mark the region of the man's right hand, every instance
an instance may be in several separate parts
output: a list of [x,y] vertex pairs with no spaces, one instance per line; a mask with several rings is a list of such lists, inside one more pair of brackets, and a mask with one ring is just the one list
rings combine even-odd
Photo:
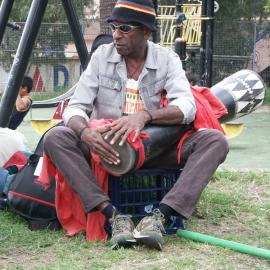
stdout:
[[114,164],[116,165],[120,163],[119,155],[117,151],[116,151],[104,140],[102,136],[105,132],[109,131],[110,128],[106,126],[102,126],[104,127],[89,128],[85,128],[81,134],[81,141],[88,145],[91,151],[91,152],[96,154],[102,159],[106,162],[110,164]]

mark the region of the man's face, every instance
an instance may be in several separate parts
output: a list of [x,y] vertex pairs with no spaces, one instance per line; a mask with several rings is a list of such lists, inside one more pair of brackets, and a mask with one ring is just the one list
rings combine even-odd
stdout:
[[147,43],[147,39],[149,38],[150,34],[150,30],[142,26],[135,26],[131,24],[133,23],[125,23],[113,22],[111,25],[112,30],[113,34],[113,40],[115,48],[116,48],[118,53],[123,56],[128,56],[137,55],[137,53],[144,49]]

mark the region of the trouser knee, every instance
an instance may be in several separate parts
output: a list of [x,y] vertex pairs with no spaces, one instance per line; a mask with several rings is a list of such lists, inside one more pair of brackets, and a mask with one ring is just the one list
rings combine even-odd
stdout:
[[228,141],[224,134],[218,130],[210,129],[207,132],[207,140],[214,152],[216,157],[219,157],[221,162],[223,162],[225,159],[229,151],[229,146]]
[[45,153],[47,153],[51,151],[51,150],[55,150],[63,145],[67,146],[68,145],[71,143],[70,137],[74,137],[75,139],[74,133],[72,130],[66,127],[62,126],[57,126],[51,129],[45,134],[44,139],[43,145]]

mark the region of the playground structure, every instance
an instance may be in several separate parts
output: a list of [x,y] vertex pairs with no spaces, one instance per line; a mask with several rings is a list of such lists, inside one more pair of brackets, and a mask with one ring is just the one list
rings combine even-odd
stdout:
[[[186,42],[187,47],[192,48],[199,48],[201,44],[202,32],[202,21],[213,19],[208,17],[202,16],[202,9],[203,5],[202,1],[189,1],[186,3],[173,6],[160,5],[158,8],[158,12],[157,19],[159,22],[159,28],[160,36],[159,43],[164,46],[174,46],[177,33],[177,28],[181,29],[180,30],[180,35]],[[214,1],[214,12],[218,12],[219,8],[218,2]]]
[[164,46],[174,46],[177,33],[177,28],[181,29],[181,37],[186,41],[186,45],[190,47],[199,47],[201,42],[201,34],[202,36],[201,27],[201,22],[203,18],[201,16],[202,5],[200,1],[196,3],[188,4],[184,4],[180,7],[182,7],[181,12],[178,12],[176,6],[162,6],[164,5],[158,7],[158,14],[157,19],[159,22],[159,32],[160,34],[159,43]]
[[180,1],[175,1],[175,6],[159,5],[157,11],[157,19],[159,26],[159,43],[164,46],[175,47],[175,50],[179,55],[183,63],[184,69],[186,66],[186,62],[191,60],[190,58],[194,56],[196,52],[200,54],[200,69],[199,71],[200,85],[211,87],[212,83],[212,72],[213,50],[213,37],[214,17],[214,13],[218,11],[219,7],[218,2],[214,1],[200,1],[196,0],[184,1],[178,0]]

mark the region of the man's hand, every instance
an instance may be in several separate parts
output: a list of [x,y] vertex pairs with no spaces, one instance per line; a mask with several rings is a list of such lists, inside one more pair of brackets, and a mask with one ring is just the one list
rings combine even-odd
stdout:
[[133,142],[135,142],[140,134],[141,131],[144,127],[147,122],[151,120],[148,113],[144,111],[140,111],[131,115],[121,117],[121,118],[108,125],[111,129],[106,135],[105,137],[106,139],[111,138],[110,143],[113,144],[121,138],[119,145],[123,145],[132,131],[135,131],[135,135],[133,139]]
[[102,126],[104,127],[90,128],[85,128],[81,134],[81,141],[87,144],[92,152],[98,155],[102,159],[106,162],[110,164],[114,164],[116,165],[120,163],[119,154],[103,139],[102,134],[103,134],[109,130],[111,128],[108,126]]

